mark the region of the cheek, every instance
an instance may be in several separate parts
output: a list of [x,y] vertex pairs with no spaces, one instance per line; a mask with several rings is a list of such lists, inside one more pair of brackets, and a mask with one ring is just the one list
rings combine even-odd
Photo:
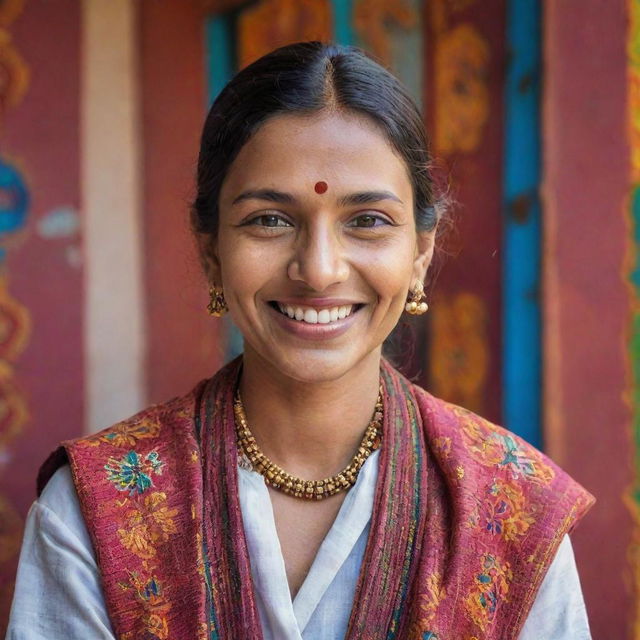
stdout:
[[397,299],[405,300],[413,270],[413,263],[411,259],[413,252],[411,245],[407,242],[406,245],[378,249],[370,258],[367,270],[371,284],[378,292],[379,298],[388,300],[391,305]]
[[219,254],[223,284],[232,296],[239,298],[250,297],[267,282],[283,271],[282,258],[282,252],[274,251],[271,244],[267,242],[261,243],[238,238],[231,234],[221,236]]

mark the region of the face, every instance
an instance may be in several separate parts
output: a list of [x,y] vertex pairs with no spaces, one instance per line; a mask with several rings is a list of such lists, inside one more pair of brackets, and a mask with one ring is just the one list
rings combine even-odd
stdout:
[[229,169],[220,193],[218,237],[209,251],[210,278],[223,289],[232,317],[245,338],[245,353],[293,380],[312,382],[336,380],[369,359],[378,361],[382,344],[402,314],[407,295],[416,280],[423,280],[433,251],[433,232],[417,234],[414,221],[412,187],[404,160],[397,155],[377,126],[364,117],[346,113],[324,113],[312,116],[286,115],[270,118],[245,145]]

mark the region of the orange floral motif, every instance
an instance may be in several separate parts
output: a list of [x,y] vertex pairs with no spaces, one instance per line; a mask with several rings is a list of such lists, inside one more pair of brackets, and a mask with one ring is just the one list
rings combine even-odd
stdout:
[[432,625],[435,619],[437,609],[441,601],[446,597],[446,593],[445,589],[442,585],[442,578],[441,573],[437,572],[428,576],[426,580],[426,588],[425,592],[420,594],[418,607],[419,613],[419,618],[411,626],[409,637],[416,640],[438,640],[438,636],[432,629]]
[[476,150],[480,144],[489,113],[489,90],[487,85],[490,50],[489,44],[472,23],[462,23],[438,36],[435,47],[435,75],[436,108],[435,145],[438,153],[449,154],[459,151],[468,153]]
[[120,584],[121,588],[125,590],[133,589],[136,593],[136,599],[144,604],[145,613],[140,619],[141,628],[122,635],[122,640],[132,640],[136,638],[144,638],[148,640],[167,640],[169,636],[169,631],[167,619],[167,614],[172,607],[163,594],[163,588],[161,583],[154,575],[147,579],[136,572],[129,572],[130,582]]
[[432,349],[430,355],[430,372],[434,395],[453,403],[462,405],[480,413],[483,409],[483,401],[490,359],[487,334],[487,318],[486,303],[477,295],[470,292],[462,292],[449,297],[443,298],[433,310],[431,329],[433,333]]
[[513,575],[508,562],[503,562],[495,556],[487,553],[482,556],[480,562],[480,572],[476,574],[474,588],[465,599],[466,610],[473,622],[483,631],[493,622],[500,602],[505,601]]
[[307,40],[331,41],[332,33],[331,3],[326,0],[261,0],[244,9],[238,17],[237,35],[238,47],[238,66],[242,68],[273,49],[290,43]]
[[390,2],[386,0],[357,0],[353,10],[355,28],[367,49],[373,52],[382,63],[388,66],[392,64],[392,39],[390,33],[389,25],[394,24],[407,31],[415,28],[419,23],[419,15],[418,10],[405,0]]
[[173,518],[177,515],[177,509],[168,509],[166,494],[162,492],[154,492],[144,498],[141,505],[129,510],[125,515],[126,521],[125,528],[118,529],[118,535],[123,546],[145,560],[155,556],[157,544],[166,542],[172,534],[178,532]]
[[450,405],[451,410],[461,419],[463,437],[468,450],[474,459],[487,466],[494,466],[510,473],[513,478],[524,477],[541,484],[548,484],[555,475],[553,469],[543,461],[541,454],[534,449],[522,447],[518,439],[507,431],[485,420],[461,407]]
[[444,459],[448,458],[450,454],[451,450],[451,437],[438,437],[433,440],[433,447],[436,454],[440,457]]
[[500,480],[496,480],[487,487],[484,496],[478,497],[478,503],[471,516],[470,526],[481,527],[495,535],[500,535],[505,541],[512,541],[526,533],[529,528],[535,521],[531,514],[526,512],[526,499],[522,491],[518,486],[508,484]]
[[95,436],[85,439],[85,443],[89,446],[97,446],[103,443],[111,444],[116,447],[127,448],[134,447],[137,441],[142,439],[155,437],[159,434],[160,428],[159,422],[153,414],[150,415],[146,414],[142,417],[135,417],[121,422],[113,426],[105,432],[96,434]]

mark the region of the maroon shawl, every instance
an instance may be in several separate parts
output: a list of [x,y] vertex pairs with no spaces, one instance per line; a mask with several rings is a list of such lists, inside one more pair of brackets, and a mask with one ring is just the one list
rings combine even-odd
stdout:
[[[464,409],[438,399],[414,385],[383,360],[381,371],[384,393],[384,435],[371,527],[349,625],[347,639],[508,640],[517,638],[560,541],[592,505],[594,498],[544,455],[513,434]],[[260,639],[262,635],[255,600],[238,496],[233,397],[240,367],[239,358],[185,396],[148,409],[98,434],[64,443],[42,467],[39,478],[40,492],[55,469],[68,459],[101,574],[106,605],[116,636],[122,640]]]

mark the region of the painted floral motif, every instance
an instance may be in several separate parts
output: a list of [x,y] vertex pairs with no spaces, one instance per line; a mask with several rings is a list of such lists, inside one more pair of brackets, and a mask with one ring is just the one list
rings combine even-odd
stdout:
[[480,572],[475,575],[474,588],[464,601],[468,613],[473,622],[483,631],[493,622],[499,605],[502,601],[506,601],[506,597],[513,575],[508,562],[503,562],[493,554],[485,553],[481,558],[480,564],[481,568]]
[[177,509],[169,509],[166,494],[162,492],[154,492],[144,498],[142,504],[131,509],[125,514],[125,527],[118,529],[118,535],[123,546],[145,560],[156,556],[156,545],[167,541],[171,535],[178,531],[173,518],[177,515]]
[[108,474],[108,478],[119,491],[129,491],[130,496],[141,494],[153,485],[151,474],[155,473],[161,475],[164,464],[159,458],[157,452],[153,451],[142,457],[136,452],[131,450],[120,460],[109,456],[108,463],[104,467]]
[[492,534],[500,536],[506,541],[512,541],[523,535],[536,520],[526,510],[527,501],[521,489],[516,485],[511,485],[496,479],[493,483],[486,487],[484,494],[478,497],[478,503],[471,516],[470,525],[483,528]]
[[548,484],[555,474],[552,468],[543,461],[541,454],[531,447],[523,448],[512,434],[460,407],[450,405],[451,410],[461,419],[463,436],[469,452],[478,461],[487,466],[494,466],[507,472],[515,479],[523,477],[544,484]]

